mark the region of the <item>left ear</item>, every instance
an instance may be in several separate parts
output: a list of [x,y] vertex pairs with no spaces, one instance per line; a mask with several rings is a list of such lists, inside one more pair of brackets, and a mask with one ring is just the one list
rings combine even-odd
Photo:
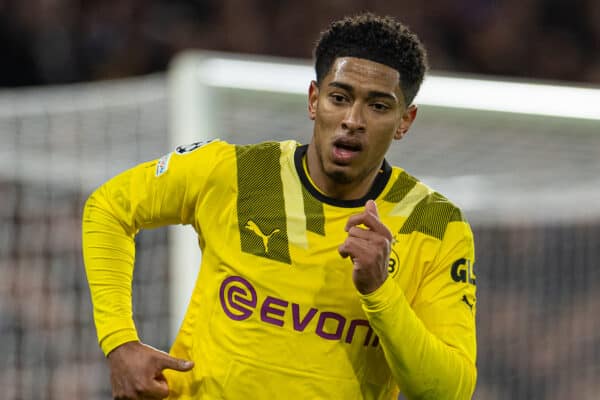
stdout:
[[319,88],[317,82],[313,80],[310,84],[309,88],[308,101],[308,114],[310,119],[314,121],[316,119],[317,107],[318,109]]
[[399,140],[403,138],[406,134],[410,128],[417,115],[417,106],[413,104],[408,107],[404,112],[402,116],[401,122],[394,135],[394,139]]

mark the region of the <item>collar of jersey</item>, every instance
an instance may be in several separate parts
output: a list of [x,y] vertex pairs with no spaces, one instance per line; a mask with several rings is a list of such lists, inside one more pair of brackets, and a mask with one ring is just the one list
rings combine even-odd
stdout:
[[392,173],[392,169],[388,162],[384,160],[378,174],[369,191],[366,195],[358,199],[346,200],[336,199],[325,195],[315,186],[307,172],[304,161],[308,147],[308,145],[297,146],[295,151],[294,158],[295,167],[302,184],[309,193],[318,200],[322,202],[333,206],[350,208],[363,207],[368,199],[375,199],[379,196],[386,186]]

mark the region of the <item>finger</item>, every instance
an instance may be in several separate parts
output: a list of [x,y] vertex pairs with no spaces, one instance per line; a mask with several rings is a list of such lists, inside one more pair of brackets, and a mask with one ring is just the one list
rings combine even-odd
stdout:
[[370,200],[369,199],[365,205],[365,210],[375,216],[375,218],[379,219],[379,215],[377,206],[375,202],[376,201]]
[[368,228],[372,225],[376,224],[378,220],[374,215],[365,210],[361,213],[350,216],[346,224],[345,229],[347,231],[353,226],[358,226],[362,224]]
[[350,254],[347,250],[347,246],[346,243],[344,243],[338,247],[338,252],[342,258],[346,258],[350,256]]
[[[359,214],[354,215],[349,218],[347,225],[347,227],[353,225],[358,225],[358,223],[354,223],[355,220],[361,220],[361,223],[364,223],[368,221],[379,221],[379,216],[378,209],[376,203],[372,200],[368,200],[365,204],[365,208],[363,212]],[[352,224],[349,223],[352,221]]]
[[371,230],[367,230],[357,227],[353,227],[349,230],[347,239],[353,238],[362,240],[366,248],[378,249],[384,247],[389,251],[389,247],[393,242],[393,237],[391,233],[382,235]]
[[356,245],[354,242],[355,239],[349,237],[338,248],[338,251],[342,258],[350,258],[353,262],[355,256],[358,252]]
[[351,216],[348,220],[345,229],[348,233],[351,228],[356,226],[363,225],[367,227],[371,231],[378,233],[382,235],[391,241],[392,237],[391,233],[387,227],[379,220],[377,216],[368,211],[363,212],[363,213]]
[[343,258],[351,257],[353,264],[357,258],[361,257],[361,255],[368,253],[369,247],[369,243],[365,240],[360,238],[352,237],[348,237],[343,244],[339,246],[338,251]]
[[359,226],[354,226],[350,228],[348,232],[348,236],[353,237],[360,238],[365,240],[369,240],[374,234],[372,231],[358,227]]
[[154,379],[150,384],[150,388],[144,396],[144,398],[153,399],[163,399],[169,395],[169,388],[166,380],[160,380]]
[[170,369],[183,372],[188,371],[192,369],[194,365],[194,361],[180,359],[172,357],[168,354],[164,354],[164,356],[160,358],[158,366],[161,370],[166,369]]

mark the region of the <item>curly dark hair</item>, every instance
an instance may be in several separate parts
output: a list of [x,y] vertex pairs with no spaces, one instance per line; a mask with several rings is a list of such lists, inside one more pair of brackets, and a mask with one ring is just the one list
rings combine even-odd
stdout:
[[406,26],[389,16],[378,16],[371,13],[365,13],[359,15],[345,18],[334,22],[320,35],[314,50],[315,66],[317,81],[319,85],[330,70],[336,59],[340,57],[357,57],[380,63],[391,67],[397,70],[400,76],[400,86],[404,94],[407,106],[413,101],[420,87],[427,69],[427,58],[425,49],[416,35]]

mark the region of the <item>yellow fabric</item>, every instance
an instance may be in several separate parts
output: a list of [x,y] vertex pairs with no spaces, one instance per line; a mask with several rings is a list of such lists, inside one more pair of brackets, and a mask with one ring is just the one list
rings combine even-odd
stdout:
[[[293,160],[297,142],[280,142],[282,155],[280,160],[286,220],[278,222],[281,229],[268,229],[238,218],[238,179],[235,146],[217,140],[185,154],[172,153],[164,169],[165,159],[142,164],[110,180],[91,196],[84,209],[83,228],[84,259],[91,291],[99,342],[105,354],[121,344],[138,339],[131,314],[131,287],[134,253],[133,238],[138,229],[170,224],[192,224],[198,233],[203,254],[200,273],[182,326],[170,352],[175,356],[196,361],[191,372],[165,371],[173,399],[268,399],[279,398],[312,399],[396,399],[400,387],[408,398],[469,399],[476,382],[475,291],[473,269],[474,255],[472,233],[466,221],[449,221],[441,239],[416,230],[406,234],[399,233],[409,214],[397,210],[412,210],[427,193],[419,182],[420,196],[406,196],[403,204],[383,199],[403,171],[394,167],[386,187],[376,200],[381,219],[395,235],[388,279],[377,291],[363,297],[353,286],[351,260],[341,258],[336,250],[346,237],[344,226],[349,217],[363,210],[323,204],[325,236],[307,229],[307,216],[303,214],[302,186]],[[252,230],[267,253],[272,235],[287,235],[291,264],[258,256],[242,250],[240,231]]]

